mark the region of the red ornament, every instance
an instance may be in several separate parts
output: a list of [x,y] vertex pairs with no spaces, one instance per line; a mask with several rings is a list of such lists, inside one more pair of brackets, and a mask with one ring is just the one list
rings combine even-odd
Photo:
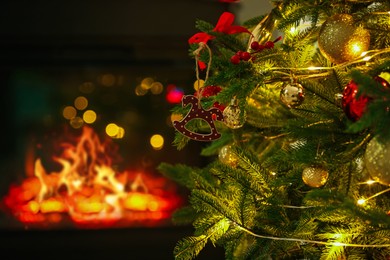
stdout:
[[[358,87],[357,83],[352,80],[345,86],[343,93],[342,100],[342,107],[347,117],[352,121],[356,121],[360,119],[364,113],[368,103],[373,99],[366,95],[360,95],[359,99],[355,97],[358,91]],[[389,89],[390,85],[385,79],[378,76],[377,75],[374,79],[384,87]]]

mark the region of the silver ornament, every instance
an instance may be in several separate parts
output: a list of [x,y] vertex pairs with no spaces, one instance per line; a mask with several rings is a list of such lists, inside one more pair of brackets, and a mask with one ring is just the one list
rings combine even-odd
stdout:
[[281,90],[280,95],[280,99],[284,104],[290,108],[293,108],[298,106],[302,104],[304,100],[304,91],[302,85],[298,83],[284,83]]
[[367,145],[365,152],[364,158],[365,166],[370,176],[376,181],[382,184],[386,185],[390,185],[390,140],[382,142],[375,136]]
[[225,125],[229,127],[230,128],[235,129],[239,128],[243,126],[246,120],[246,112],[241,110],[238,105],[236,99],[232,99],[230,105],[225,108],[223,112],[223,118]]

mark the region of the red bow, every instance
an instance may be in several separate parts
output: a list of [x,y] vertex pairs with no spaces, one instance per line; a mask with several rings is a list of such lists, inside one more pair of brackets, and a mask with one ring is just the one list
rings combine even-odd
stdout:
[[[216,25],[213,30],[214,32],[218,32],[228,34],[232,34],[239,33],[243,32],[251,34],[249,30],[248,30],[244,27],[236,25],[232,25],[234,21],[235,15],[229,12],[224,12],[220,17]],[[188,42],[191,44],[203,42],[203,43],[207,43],[207,42],[215,37],[206,33],[202,32],[198,33],[197,33],[190,38]]]

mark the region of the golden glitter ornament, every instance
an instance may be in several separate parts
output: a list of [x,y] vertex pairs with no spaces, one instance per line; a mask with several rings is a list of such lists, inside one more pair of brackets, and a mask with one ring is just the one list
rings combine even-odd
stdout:
[[231,101],[230,105],[223,110],[224,124],[230,128],[235,129],[241,128],[244,124],[246,120],[246,112],[241,110],[237,103],[238,103],[236,99],[234,97]]
[[329,176],[328,171],[321,167],[313,166],[312,167],[308,167],[303,170],[302,175],[302,179],[306,185],[317,188],[323,186],[326,182]]
[[236,167],[238,163],[238,159],[236,155],[233,153],[232,149],[232,145],[226,145],[222,147],[219,152],[218,157],[220,161],[221,162],[232,167]]
[[318,38],[318,45],[321,52],[326,58],[332,62],[337,64],[353,60],[358,57],[364,52],[368,50],[370,42],[370,35],[369,31],[359,26],[354,26],[354,21],[352,16],[348,14],[336,14],[326,20],[321,27]]
[[368,172],[372,179],[382,184],[386,185],[390,185],[390,140],[382,142],[375,136],[367,145],[365,152],[364,160],[365,162],[365,166]]

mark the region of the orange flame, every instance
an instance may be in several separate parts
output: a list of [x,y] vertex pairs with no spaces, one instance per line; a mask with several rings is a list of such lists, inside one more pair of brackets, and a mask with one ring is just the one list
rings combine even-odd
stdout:
[[162,178],[153,178],[142,173],[131,174],[127,172],[116,172],[112,166],[112,160],[107,154],[106,145],[102,143],[92,128],[85,126],[81,135],[75,144],[61,143],[64,148],[60,156],[53,156],[53,160],[60,165],[61,170],[57,172],[47,172],[40,157],[36,159],[34,165],[34,176],[27,177],[19,186],[12,184],[7,195],[4,200],[5,204],[17,219],[25,224],[32,223],[60,223],[64,221],[64,216],[68,216],[71,222],[82,226],[99,227],[109,226],[113,224],[130,226],[135,223],[140,224],[149,224],[154,221],[168,219],[173,211],[180,206],[182,200],[171,187],[167,190],[168,181]]

